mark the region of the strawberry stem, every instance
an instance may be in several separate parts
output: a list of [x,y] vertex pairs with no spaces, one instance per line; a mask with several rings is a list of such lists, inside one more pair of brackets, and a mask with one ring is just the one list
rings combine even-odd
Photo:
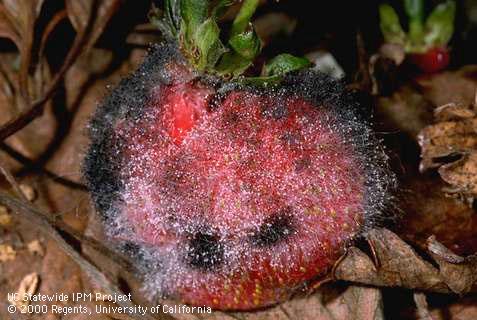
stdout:
[[249,26],[251,18],[256,10],[259,4],[259,0],[244,0],[240,10],[233,22],[231,29],[230,35],[231,39],[234,36],[244,32]]
[[418,42],[422,36],[423,30],[423,21],[424,7],[423,0],[405,0],[404,3],[405,11],[409,18],[409,36],[410,40],[414,43]]
[[404,0],[404,5],[405,11],[409,19],[409,29],[407,35],[403,30],[396,12],[389,4],[383,4],[379,6],[380,22],[380,27],[386,42],[402,45],[407,53],[423,53],[434,48],[439,47],[444,48],[450,40],[454,31],[454,23],[456,7],[455,1],[449,0],[440,4],[435,7],[425,21],[424,18],[424,4],[423,0]]
[[[232,24],[228,39],[225,44],[220,37],[221,32],[217,22],[227,10],[235,1],[231,0],[223,0],[215,1],[215,6],[210,9],[210,0],[165,0],[162,17],[155,11],[151,17],[151,22],[159,28],[167,39],[177,41],[182,52],[196,70],[218,75],[228,79],[240,77],[252,64],[261,51],[262,43],[254,29],[251,19],[259,4],[259,0],[243,0],[241,7]],[[273,76],[274,81],[280,79],[282,75],[288,72],[300,69],[310,65],[308,60],[287,55],[277,56],[280,66],[272,68],[275,72],[264,77],[255,79],[268,79]]]

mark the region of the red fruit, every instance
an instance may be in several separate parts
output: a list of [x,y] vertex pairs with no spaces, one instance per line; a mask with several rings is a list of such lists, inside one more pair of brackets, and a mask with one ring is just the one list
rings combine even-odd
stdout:
[[182,63],[179,55],[172,47],[160,46],[135,75],[121,84],[99,110],[92,123],[92,143],[85,162],[85,173],[98,211],[105,217],[106,227],[114,241],[123,243],[126,252],[134,257],[146,275],[146,285],[150,292],[176,297],[185,303],[222,309],[244,310],[263,307],[282,301],[310,281],[326,274],[344,251],[349,242],[373,221],[373,217],[382,209],[388,198],[387,189],[392,180],[384,164],[385,158],[376,140],[365,123],[354,112],[355,105],[339,84],[324,76],[313,72],[302,72],[284,78],[280,84],[270,88],[247,86],[214,78],[174,72]]
[[200,118],[207,112],[205,102],[212,91],[204,87],[191,85],[190,83],[180,84],[170,86],[165,88],[158,94],[165,99],[157,98],[161,99],[165,112],[162,116],[163,118],[163,124],[167,129],[169,136],[173,139],[175,143],[180,144],[184,138],[189,132]]
[[448,49],[440,47],[436,47],[428,50],[427,52],[420,54],[411,54],[411,61],[423,71],[427,73],[434,73],[440,71],[444,69],[448,66],[450,59],[450,55]]

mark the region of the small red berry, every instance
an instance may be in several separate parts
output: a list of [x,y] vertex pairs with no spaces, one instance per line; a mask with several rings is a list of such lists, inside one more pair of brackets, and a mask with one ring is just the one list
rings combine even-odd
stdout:
[[441,47],[437,47],[428,50],[424,53],[416,53],[411,55],[411,60],[418,68],[424,72],[429,73],[434,73],[440,71],[444,69],[448,66],[450,59],[449,49]]

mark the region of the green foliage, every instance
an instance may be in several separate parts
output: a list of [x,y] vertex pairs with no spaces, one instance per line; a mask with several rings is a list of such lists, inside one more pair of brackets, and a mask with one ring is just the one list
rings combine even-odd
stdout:
[[399,18],[396,12],[390,5],[386,4],[382,4],[379,9],[381,30],[383,34],[385,41],[391,43],[404,44],[405,42],[406,35],[402,28],[400,23]]
[[381,31],[386,42],[399,44],[403,46],[408,53],[419,53],[424,52],[433,47],[444,47],[450,40],[454,31],[454,23],[456,6],[455,1],[449,0],[436,6],[426,19],[424,19],[424,0],[403,0],[404,4],[405,12],[409,20],[408,30],[407,35],[403,30],[397,14],[393,8],[387,4],[382,4],[379,8]]
[[[179,41],[179,46],[192,65],[199,71],[218,74],[227,78],[235,78],[241,76],[252,64],[261,51],[262,43],[250,21],[259,4],[259,0],[243,0],[239,11],[233,22],[227,40],[223,41],[223,36],[217,22],[234,2],[233,0],[224,0],[214,1],[215,5],[211,8],[210,0],[165,0],[161,19],[157,13],[151,17],[152,23],[158,27],[168,39]],[[265,77],[278,77],[287,72],[309,65],[309,61],[304,62],[304,58],[297,58],[289,55],[275,57],[269,65],[266,73],[270,73]]]

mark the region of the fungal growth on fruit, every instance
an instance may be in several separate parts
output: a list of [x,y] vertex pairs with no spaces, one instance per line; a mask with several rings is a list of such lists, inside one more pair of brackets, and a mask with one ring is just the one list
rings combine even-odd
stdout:
[[163,20],[155,21],[170,39],[152,48],[150,54],[136,72],[122,81],[98,109],[90,124],[91,143],[84,162],[84,171],[96,209],[102,217],[111,243],[135,260],[144,274],[145,290],[152,295],[168,296],[193,305],[206,305],[218,309],[246,310],[268,306],[287,299],[293,292],[327,273],[349,244],[376,221],[387,204],[395,179],[387,168],[385,154],[366,121],[358,113],[359,106],[341,84],[324,75],[306,68],[309,63],[303,59],[287,55],[280,55],[267,64],[261,77],[247,78],[242,75],[260,51],[260,42],[248,20],[259,2],[245,0],[233,24],[227,46],[220,39],[216,19],[230,1],[219,1],[218,7],[209,9],[207,1],[167,1]]

